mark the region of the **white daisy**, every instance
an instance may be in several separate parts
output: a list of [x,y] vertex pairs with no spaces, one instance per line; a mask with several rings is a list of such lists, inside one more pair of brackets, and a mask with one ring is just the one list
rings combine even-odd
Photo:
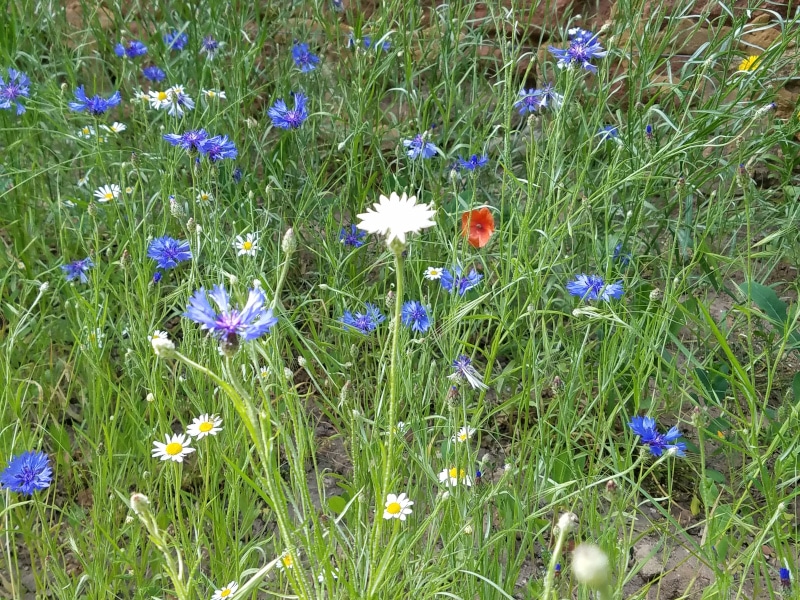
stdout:
[[151,334],[150,339],[151,343],[157,340],[168,340],[169,338],[168,333],[160,330],[156,330]]
[[358,214],[358,228],[367,232],[385,235],[388,246],[396,239],[403,245],[406,240],[406,234],[416,232],[436,224],[432,219],[436,212],[428,204],[417,204],[415,196],[408,197],[405,193],[400,197],[393,191],[389,197],[381,195],[379,202],[374,204],[372,208],[368,208],[366,213]]
[[148,93],[148,98],[150,105],[151,109],[159,109],[167,107],[170,105],[170,97],[168,91],[162,91],[150,90]]
[[93,126],[86,125],[81,128],[78,132],[78,136],[84,139],[89,139],[95,136],[96,132]]
[[134,99],[144,103],[149,101],[150,97],[148,93],[143,91],[144,90],[138,90],[138,91],[134,93]]
[[111,126],[101,125],[102,129],[108,132],[116,134],[126,130],[127,128],[125,124],[117,122],[114,122]]
[[152,458],[159,458],[163,461],[168,460],[172,460],[176,462],[182,463],[185,456],[195,451],[195,449],[189,446],[190,438],[185,434],[173,434],[172,436],[166,435],[165,438],[166,443],[162,443],[157,441],[152,442],[154,446],[152,453]]
[[258,234],[247,233],[244,238],[241,236],[237,236],[233,244],[234,248],[238,251],[239,256],[245,255],[253,257],[256,256],[258,249]]
[[475,429],[467,425],[461,428],[452,438],[453,442],[461,443],[465,442],[475,433]]
[[438,280],[442,277],[443,268],[430,266],[425,270],[424,277],[428,280]]
[[196,199],[198,203],[211,203],[214,199],[213,195],[210,193],[202,190],[198,192]]
[[232,598],[235,594],[238,589],[239,585],[237,582],[233,581],[224,586],[222,589],[215,590],[212,600],[222,600]]
[[398,495],[392,494],[388,494],[385,504],[383,518],[387,520],[395,518],[405,522],[407,516],[412,513],[411,506],[415,503],[407,497],[405,493],[402,493]]
[[472,479],[466,472],[464,469],[458,469],[455,467],[448,468],[439,473],[438,478],[441,483],[445,483],[449,486],[456,486],[461,483],[468,487],[472,486]]
[[84,177],[80,178],[77,183],[78,187],[83,187],[87,185],[88,185],[89,176],[88,172]]
[[294,560],[291,553],[287,551],[281,556],[278,564],[281,570],[288,570],[294,568]]
[[120,186],[116,184],[107,184],[109,185],[102,186],[96,190],[95,189],[94,195],[98,200],[100,202],[107,202],[118,198],[121,191]]
[[199,439],[211,435],[215,435],[222,430],[222,418],[217,415],[203,414],[194,419],[192,423],[187,428],[187,433],[192,437]]
[[99,349],[102,349],[105,336],[101,328],[96,328],[93,330],[84,327],[86,335],[86,340],[85,345],[89,347],[95,347]]
[[129,196],[132,192],[133,194],[133,189],[131,186],[127,186],[124,191],[126,195],[127,193]]
[[217,91],[209,89],[210,90],[203,89],[202,92],[205,97],[212,100],[215,99],[226,100],[226,95],[224,91]]

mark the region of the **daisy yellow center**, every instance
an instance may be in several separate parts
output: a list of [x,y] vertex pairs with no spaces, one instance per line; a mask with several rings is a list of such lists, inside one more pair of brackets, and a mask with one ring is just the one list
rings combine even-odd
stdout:
[[284,566],[290,569],[293,565],[293,560],[291,556],[292,555],[287,555],[283,557],[282,561]]
[[83,134],[85,135],[89,135],[90,133],[90,132],[89,128],[86,128],[86,127],[82,129]]
[[435,276],[439,276],[441,273],[442,272],[438,269],[431,269],[430,271],[430,275]]
[[214,97],[216,96],[215,92],[211,91],[209,91],[208,94],[208,96],[213,98]]
[[750,71],[754,70],[758,67],[759,59],[757,56],[750,56],[745,59],[740,63],[739,68],[740,71]]
[[401,511],[401,505],[397,502],[390,502],[386,508],[386,509],[389,514],[395,515],[400,513]]
[[458,439],[463,442],[464,440],[465,442],[467,438],[467,434],[464,432],[463,432],[459,434]]
[[226,588],[220,592],[220,597],[224,598],[229,596],[231,595],[231,591],[230,588]]
[[167,444],[165,448],[166,453],[171,456],[175,456],[181,453],[183,449],[182,444],[176,442],[172,442]]
[[253,246],[253,243],[250,241],[245,241],[244,243],[243,241],[242,248],[245,250],[251,250]]
[[452,478],[457,478],[459,475],[459,473],[457,469],[455,468],[451,468],[449,471],[449,476]]
[[113,199],[113,193],[111,192],[105,192],[103,197],[104,197],[105,200],[109,200]]
[[164,101],[168,99],[168,94],[165,92],[161,91],[157,93],[157,99],[160,101]]
[[199,431],[206,433],[211,431],[214,427],[213,423],[207,421],[202,423],[198,426]]
[[201,194],[201,200],[206,201],[209,199],[209,195],[207,194]]

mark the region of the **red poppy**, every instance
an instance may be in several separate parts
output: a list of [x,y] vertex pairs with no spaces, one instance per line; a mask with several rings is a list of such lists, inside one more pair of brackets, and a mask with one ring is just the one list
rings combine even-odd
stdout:
[[469,243],[476,248],[481,248],[487,244],[495,228],[494,218],[489,208],[486,207],[462,213],[462,235],[468,238]]

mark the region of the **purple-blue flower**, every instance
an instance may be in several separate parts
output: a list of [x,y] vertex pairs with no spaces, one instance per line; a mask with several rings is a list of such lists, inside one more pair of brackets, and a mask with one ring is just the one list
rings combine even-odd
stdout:
[[682,436],[677,427],[673,426],[665,435],[658,432],[655,419],[648,417],[634,416],[628,424],[634,434],[639,436],[641,442],[649,447],[651,453],[655,456],[661,456],[664,451],[673,451],[679,456],[685,456],[686,444],[682,442],[675,441]]
[[283,99],[278,99],[272,107],[268,111],[268,115],[272,120],[274,126],[283,129],[298,129],[308,117],[306,106],[307,99],[305,95],[301,93],[293,93],[294,99],[294,109],[290,111]]
[[442,273],[439,281],[443,289],[450,293],[457,291],[460,296],[464,296],[468,290],[477,286],[484,277],[472,268],[467,275],[462,276],[462,268],[457,265],[450,270],[446,268],[442,269]]
[[163,274],[159,271],[155,271],[152,280],[153,284],[158,284],[161,280],[163,276]]
[[430,320],[425,306],[420,301],[406,301],[402,307],[401,318],[403,325],[412,329],[412,331],[417,331],[423,333],[429,329],[430,325]]
[[[224,286],[215,285],[207,297],[206,290],[202,288],[194,293],[183,316],[198,323],[214,337],[231,345],[237,344],[239,338],[249,341],[268,333],[278,320],[271,309],[266,306],[266,299],[263,292],[259,288],[250,289],[246,304],[241,311],[231,306],[229,297]],[[214,309],[208,301],[209,296],[216,304],[218,311]]]
[[78,279],[80,283],[86,283],[89,281],[88,274],[88,270],[92,268],[94,264],[90,257],[84,259],[75,261],[61,266],[62,271],[64,271],[66,280],[70,281]]
[[534,113],[549,106],[556,110],[560,109],[563,102],[563,95],[556,92],[552,84],[547,83],[542,89],[532,89],[528,90],[522,89],[519,94],[520,98],[514,105],[521,115],[528,113]]
[[199,151],[203,154],[213,163],[217,162],[224,159],[233,159],[237,157],[238,151],[234,143],[225,135],[211,137],[205,140],[200,144]]
[[779,578],[782,588],[787,589],[791,587],[791,574],[789,569],[785,567],[781,567],[779,570]]
[[595,37],[593,33],[579,27],[568,29],[568,39],[572,42],[578,42],[587,43]]
[[85,111],[94,116],[98,116],[103,114],[109,109],[118,105],[121,101],[121,96],[119,90],[107,99],[97,95],[87,98],[83,84],[76,89],[74,93],[76,101],[69,103],[69,108],[76,112],[81,112]]
[[184,32],[181,32],[174,30],[163,36],[163,40],[168,50],[175,50],[179,51],[183,50],[188,43],[188,34]]
[[205,52],[207,56],[208,60],[212,60],[216,54],[219,48],[219,42],[215,40],[214,36],[209,35],[209,36],[204,37],[201,43],[201,47],[200,52]]
[[178,146],[190,153],[193,154],[201,151],[203,143],[208,139],[208,133],[203,129],[186,131],[182,134],[164,134],[162,138],[174,146]]
[[458,167],[463,170],[474,171],[479,168],[485,166],[488,162],[488,155],[480,155],[474,154],[465,160],[459,154],[458,161]]
[[0,108],[5,109],[11,109],[13,104],[16,108],[16,114],[21,115],[26,111],[25,107],[21,104],[20,99],[29,97],[29,90],[30,82],[27,75],[12,68],[7,69],[8,74],[7,81],[0,75]]
[[375,305],[371,303],[366,303],[364,311],[352,313],[351,311],[345,311],[340,319],[341,322],[347,326],[356,330],[365,335],[375,330],[381,322],[385,321],[385,317]]
[[452,367],[454,371],[448,378],[456,382],[464,380],[474,389],[488,389],[487,385],[483,383],[483,377],[474,367],[471,360],[468,356],[461,354],[452,362]]
[[360,247],[364,245],[364,240],[367,234],[365,231],[358,230],[358,228],[353,223],[348,230],[348,228],[342,228],[340,232],[339,239],[345,246]]
[[139,40],[132,40],[126,44],[122,43],[118,43],[114,48],[115,54],[119,57],[126,57],[132,59],[147,54],[147,46]]
[[166,75],[162,69],[155,65],[151,65],[142,69],[142,73],[145,78],[149,80],[154,82],[158,82],[163,81],[166,77]]
[[613,125],[606,125],[599,130],[597,135],[604,141],[613,140],[618,140],[619,136],[619,131],[617,127]]
[[300,71],[304,73],[312,71],[316,68],[316,65],[320,62],[320,58],[316,55],[310,52],[308,44],[304,43],[295,42],[292,48],[292,56],[295,64]]
[[408,149],[407,152],[408,157],[413,160],[420,156],[424,159],[428,159],[436,155],[439,151],[438,147],[432,143],[426,140],[424,134],[417,134],[415,137],[409,140],[404,140],[403,145]]
[[578,274],[573,281],[567,283],[566,288],[571,295],[579,297],[584,300],[597,300],[608,301],[612,299],[618,299],[623,295],[624,289],[621,281],[607,284],[601,276],[595,275]]
[[654,137],[654,133],[653,128],[651,124],[647,124],[645,128],[645,136],[648,141],[653,141]]
[[173,268],[181,262],[191,260],[192,256],[188,241],[183,241],[175,239],[169,236],[165,236],[153,239],[149,245],[147,254],[149,258],[156,260],[158,268],[165,269]]
[[37,451],[30,451],[11,458],[7,466],[0,475],[0,483],[3,487],[15,492],[30,496],[35,492],[50,487],[52,480],[52,471],[47,454]]
[[[375,50],[378,51],[380,50],[387,51],[391,48],[391,43],[387,40],[382,43],[375,45]],[[364,48],[368,50],[373,45],[371,36],[363,36],[362,40]]]
[[237,185],[241,180],[243,174],[242,170],[238,167],[237,167],[233,170],[232,174],[232,178]]
[[622,242],[618,242],[615,247],[612,256],[612,262],[619,262],[621,266],[625,267],[628,266],[632,258],[632,253],[629,251],[625,251]]
[[594,59],[605,57],[607,53],[597,40],[597,36],[581,29],[576,29],[574,34],[570,34],[570,43],[567,49],[559,49],[549,45],[548,49],[558,60],[557,66],[560,68],[569,68],[578,65],[591,72],[596,74],[597,68],[589,62]]

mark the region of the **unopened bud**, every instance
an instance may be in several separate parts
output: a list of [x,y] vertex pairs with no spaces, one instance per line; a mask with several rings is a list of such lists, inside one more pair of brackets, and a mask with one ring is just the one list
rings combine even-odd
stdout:
[[293,228],[289,227],[283,237],[281,248],[283,252],[290,255],[296,250],[297,243]]
[[294,377],[294,373],[293,372],[290,368],[286,367],[284,369],[284,376],[287,380],[291,381]]
[[662,291],[658,288],[654,288],[649,294],[649,298],[651,302],[656,302],[662,299],[663,295]]
[[170,212],[173,217],[179,218],[184,216],[184,212],[183,208],[172,194],[169,198]]
[[135,514],[140,515],[149,512],[149,508],[150,504],[148,497],[143,494],[137,492],[132,494],[130,500],[130,505]]
[[149,392],[146,396],[145,400],[148,402],[153,402],[155,399],[155,397],[153,393],[151,392]]
[[298,364],[301,368],[305,368],[307,364],[307,363],[306,359],[302,356],[298,356],[297,360]]
[[594,544],[588,543],[582,543],[576,547],[573,553],[572,570],[575,577],[579,582],[584,584],[594,590],[606,588],[610,582],[611,576],[610,562],[607,555],[601,548]]

